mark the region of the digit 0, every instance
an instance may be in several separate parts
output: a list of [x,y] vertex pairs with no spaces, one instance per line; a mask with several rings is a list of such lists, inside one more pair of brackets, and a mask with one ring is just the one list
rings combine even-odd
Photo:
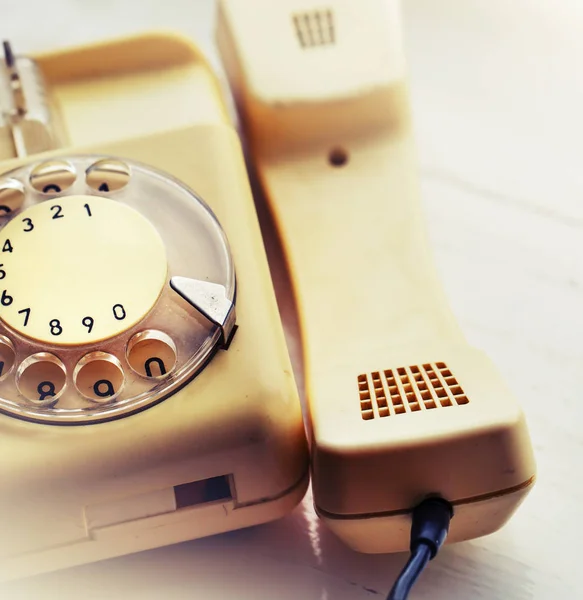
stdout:
[[113,314],[116,320],[122,320],[126,318],[126,312],[122,304],[115,304],[112,309],[113,310]]

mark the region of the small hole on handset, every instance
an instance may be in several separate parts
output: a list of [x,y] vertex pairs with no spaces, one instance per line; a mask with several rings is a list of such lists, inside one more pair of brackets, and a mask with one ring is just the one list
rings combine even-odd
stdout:
[[331,166],[337,167],[344,166],[348,161],[348,154],[346,150],[340,147],[336,147],[331,149],[328,156],[328,160]]

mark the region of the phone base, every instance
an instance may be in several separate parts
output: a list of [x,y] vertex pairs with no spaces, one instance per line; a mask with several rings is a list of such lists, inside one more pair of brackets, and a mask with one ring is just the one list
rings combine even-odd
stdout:
[[[307,487],[309,457],[301,410],[240,145],[235,130],[228,124],[217,82],[200,53],[185,40],[148,35],[37,57],[37,61],[69,135],[66,144],[53,152],[7,160],[0,154],[2,173],[44,161],[53,161],[34,174],[28,171],[16,182],[28,195],[37,194],[39,207],[48,206],[42,194],[79,185],[79,196],[90,190],[138,202],[138,209],[162,237],[167,254],[169,276],[181,278],[189,266],[200,269],[195,276],[214,285],[235,284],[223,243],[208,252],[193,227],[197,220],[185,217],[178,204],[168,202],[167,185],[186,187],[214,213],[232,253],[237,282],[236,307],[237,332],[227,350],[219,349],[200,364],[178,346],[179,338],[166,333],[169,320],[176,319],[181,337],[202,341],[207,326],[220,337],[220,309],[207,314],[197,310],[196,299],[177,294],[177,308],[146,329],[144,318],[136,323],[136,334],[158,332],[170,337],[169,348],[195,365],[192,378],[165,371],[177,385],[155,397],[144,383],[149,376],[142,356],[138,372],[130,362],[132,328],[113,336],[109,353],[123,391],[107,405],[112,409],[134,381],[145,386],[136,396],[153,403],[122,415],[107,414],[97,423],[64,426],[58,404],[46,424],[24,410],[22,419],[0,414],[0,582],[212,535],[277,519],[291,511],[302,498]],[[79,361],[64,365],[74,351],[90,357],[99,343],[50,345],[61,378],[71,391],[78,389],[75,379],[85,365]],[[0,398],[8,387],[17,389],[16,375],[33,352],[23,348],[12,373],[0,382]],[[136,175],[148,168],[161,176],[140,189]],[[96,211],[82,199],[72,201],[89,218],[96,219]],[[109,281],[109,266],[119,262],[120,253],[99,263],[106,266],[100,281]],[[168,282],[148,318],[154,318],[165,294],[176,294]],[[102,158],[88,167],[74,162],[79,155]],[[214,287],[212,307],[223,309],[226,303]],[[194,252],[176,245],[187,239],[198,243]],[[103,168],[103,159],[116,166],[116,179],[106,179],[113,170]],[[127,301],[142,297],[133,285]],[[4,186],[4,195],[14,200],[13,187]],[[78,262],[78,273],[88,269],[88,260]],[[78,244],[71,243],[71,256],[79,257]],[[103,290],[119,289],[119,277]],[[40,174],[51,178],[34,188]],[[151,204],[143,201],[149,192],[156,196]],[[139,255],[148,270],[153,262]],[[110,308],[111,320],[122,320]],[[148,115],[148,119],[135,119],[137,113]],[[162,383],[155,383],[151,389],[162,390]],[[85,289],[71,276],[77,290]],[[186,323],[192,310],[192,328]]]
[[307,472],[295,485],[276,498],[266,499],[250,505],[238,506],[231,500],[214,502],[204,506],[193,506],[167,513],[96,529],[88,533],[88,537],[82,541],[4,559],[0,580],[4,582],[80,565],[201,538],[276,520],[290,513],[303,498],[308,487],[309,477]]

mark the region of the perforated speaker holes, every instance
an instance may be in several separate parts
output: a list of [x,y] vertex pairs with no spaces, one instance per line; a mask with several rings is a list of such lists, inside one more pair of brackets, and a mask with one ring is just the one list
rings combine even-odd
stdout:
[[446,364],[442,362],[438,362],[373,372],[368,374],[360,374],[357,378],[361,415],[364,420],[371,420],[377,417],[384,417],[435,409],[468,404],[469,401],[462,388]]
[[298,42],[301,48],[306,49],[322,46],[333,45],[336,41],[336,36],[333,11],[326,9],[320,9],[307,12],[297,13],[292,14],[292,20]]

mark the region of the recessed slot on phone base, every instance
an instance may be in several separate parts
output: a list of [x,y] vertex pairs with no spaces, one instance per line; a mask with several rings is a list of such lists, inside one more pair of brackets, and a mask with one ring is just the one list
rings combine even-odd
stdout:
[[174,491],[177,509],[223,500],[233,500],[230,483],[228,475],[216,477],[180,485],[174,487]]
[[233,501],[235,496],[233,492],[232,476],[224,475],[178,485],[173,487],[135,495],[109,502],[102,503],[85,507],[85,517],[88,530],[101,528],[173,512],[182,509],[208,505],[220,501],[226,502]]

